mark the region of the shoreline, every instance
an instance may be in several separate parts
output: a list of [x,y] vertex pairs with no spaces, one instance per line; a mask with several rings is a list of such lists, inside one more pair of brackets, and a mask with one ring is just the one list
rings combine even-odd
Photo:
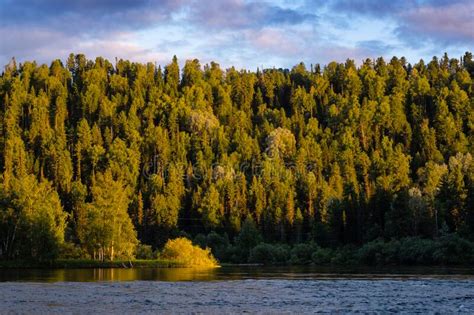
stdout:
[[78,259],[60,259],[53,261],[41,262],[17,260],[5,261],[0,261],[0,270],[11,269],[76,269],[74,268],[83,269],[103,268],[106,269],[120,269],[143,268],[185,268],[189,267],[176,261],[160,260],[126,260],[106,261],[102,261]]
[[[163,260],[128,260],[106,261],[101,261],[78,259],[59,259],[55,261],[45,262],[24,261],[20,260],[0,261],[0,270],[5,270],[22,269],[26,270],[33,269],[93,269],[97,268],[102,269],[133,269],[156,268],[206,268],[204,267],[189,266],[175,261]],[[217,266],[207,268],[236,267],[241,267],[246,268],[250,267],[263,268],[270,268],[293,267],[297,268],[312,267],[343,269],[358,269],[373,268],[377,269],[398,268],[442,268],[469,269],[473,267],[463,264],[432,265],[412,264],[379,264],[375,265],[365,264],[274,264],[248,263],[222,263]]]

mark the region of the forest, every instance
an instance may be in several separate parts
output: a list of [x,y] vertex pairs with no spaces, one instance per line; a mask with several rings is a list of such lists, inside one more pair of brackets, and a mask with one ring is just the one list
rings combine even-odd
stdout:
[[357,253],[359,261],[418,262],[474,261],[474,62],[472,53],[466,52],[461,58],[437,57],[411,65],[402,57],[367,59],[358,65],[352,60],[324,65],[299,63],[291,69],[224,70],[215,61],[202,66],[197,59],[186,61],[181,68],[176,57],[163,68],[153,63],[142,64],[119,59],[112,62],[100,57],[90,61],[82,54],[71,54],[66,61],[56,60],[49,65],[26,61],[18,65],[14,59],[4,68],[0,81],[0,259],[52,260],[59,257],[109,260],[138,257],[149,258],[171,238],[186,237],[203,247],[209,247],[219,260],[237,262],[291,262],[295,263],[337,261],[343,253]]

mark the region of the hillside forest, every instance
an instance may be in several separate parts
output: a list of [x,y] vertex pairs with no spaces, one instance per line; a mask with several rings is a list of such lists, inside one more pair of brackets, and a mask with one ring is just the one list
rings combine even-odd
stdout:
[[435,57],[429,62],[408,63],[405,58],[367,59],[358,65],[352,60],[324,65],[299,63],[291,69],[258,69],[254,71],[221,68],[215,61],[202,66],[197,59],[186,61],[181,68],[176,57],[164,67],[121,60],[109,61],[100,57],[90,61],[83,54],[71,55],[65,61],[55,60],[50,65],[12,60],[0,76],[0,258],[40,260],[69,257],[109,260],[134,257],[141,251],[160,249],[168,239],[185,236],[210,249],[221,260],[248,262],[267,246],[304,249],[305,245],[321,249],[360,248],[369,244],[432,242],[450,236],[473,250],[474,232],[474,64],[472,53],[466,52],[461,58]]

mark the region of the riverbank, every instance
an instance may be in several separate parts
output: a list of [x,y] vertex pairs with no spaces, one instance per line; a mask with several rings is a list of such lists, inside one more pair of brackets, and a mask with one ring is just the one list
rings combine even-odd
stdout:
[[45,268],[49,269],[51,268],[55,269],[98,268],[181,268],[186,267],[186,265],[175,261],[158,259],[152,260],[126,260],[106,261],[102,261],[83,259],[59,259],[52,261],[43,261],[43,262],[19,260],[12,260],[0,261],[0,269],[40,269]]
[[[41,262],[18,260],[0,261],[0,270],[19,269],[94,269],[98,268],[103,269],[131,269],[160,268],[198,268],[174,261],[158,259],[150,260],[129,260],[101,261],[85,259],[59,259],[54,261],[45,261]],[[425,265],[401,264],[380,265],[362,264],[343,264],[327,263],[317,264],[313,263],[301,264],[274,264],[252,263],[221,263],[219,266],[207,268],[217,268],[221,267],[228,268],[276,268],[302,268],[306,267],[311,268],[316,267],[324,269],[339,268],[353,271],[362,268],[370,268],[377,267],[382,269],[387,268],[453,268],[467,266],[465,265],[454,265],[432,264]]]
[[228,243],[223,245],[218,242],[200,244],[195,240],[202,248],[195,246],[188,240],[174,241],[161,252],[153,252],[149,245],[147,254],[136,255],[138,259],[128,260],[101,261],[88,259],[66,258],[40,262],[33,260],[0,260],[0,269],[63,268],[61,269],[82,268],[156,268],[211,267],[238,265],[243,266],[247,265],[256,266],[266,265],[281,266],[302,266],[306,265],[323,266],[464,266],[474,264],[474,243],[451,233],[433,240],[417,238],[407,238],[387,241],[377,240],[369,242],[360,247],[350,246],[335,248],[321,247],[313,243],[300,243],[292,246],[284,244],[257,243],[257,245],[244,247],[239,244],[233,245]]

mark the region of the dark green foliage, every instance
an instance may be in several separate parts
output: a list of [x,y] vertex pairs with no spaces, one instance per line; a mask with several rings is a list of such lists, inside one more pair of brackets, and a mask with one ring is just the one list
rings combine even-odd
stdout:
[[[105,59],[87,60],[84,55],[70,55],[66,63],[56,60],[49,66],[26,62],[0,75],[0,258],[52,259],[59,254],[68,257],[82,255],[104,259],[116,257],[149,256],[148,247],[135,248],[139,241],[155,250],[177,235],[196,236],[195,243],[208,248],[221,260],[240,262],[344,263],[359,260],[369,264],[412,263],[454,263],[471,259],[469,240],[474,240],[474,86],[472,53],[467,52],[461,60],[445,58],[409,65],[404,58],[367,60],[358,68],[352,59],[309,71],[302,63],[291,69],[265,69],[255,72],[232,68],[224,70],[215,62],[202,67],[198,60],[187,60],[181,72],[176,56],[165,68],[119,60],[114,65]],[[25,190],[30,189],[38,194],[25,198]],[[292,244],[291,250],[274,243]]]
[[418,265],[469,264],[474,261],[474,243],[473,243],[454,234],[449,234],[441,237],[435,240],[415,238],[404,238],[400,240],[394,240],[387,242],[381,240],[377,240],[367,243],[358,250],[358,256],[361,263],[365,264],[376,265],[397,264]]
[[70,242],[64,242],[60,248],[59,256],[63,259],[72,260],[78,260],[82,258],[87,256],[87,253],[81,247]]
[[250,254],[250,250],[261,242],[262,242],[262,238],[254,222],[251,218],[247,218],[243,225],[241,230],[235,241],[236,246],[240,252],[243,259],[245,261],[247,260]]
[[251,250],[249,258],[249,262],[252,263],[271,264],[276,265],[281,264],[285,264],[289,261],[290,253],[289,247],[287,245],[277,244],[260,243]]
[[249,260],[249,262],[254,263],[270,264],[274,263],[274,259],[273,254],[274,250],[274,246],[270,244],[262,243],[253,248],[250,253]]
[[333,250],[328,248],[323,248],[319,247],[315,249],[315,250],[312,254],[311,258],[313,263],[317,265],[322,265],[331,263],[331,259],[333,255]]
[[207,235],[206,244],[206,246],[210,248],[212,253],[217,259],[221,261],[225,261],[227,257],[226,258],[227,252],[226,253],[227,249],[228,248],[230,243],[227,235],[222,236],[213,231]]
[[311,262],[313,251],[314,253],[314,248],[315,247],[310,244],[306,244],[302,243],[294,246],[291,251],[291,263],[294,264],[301,265],[308,264]]
[[400,247],[400,241],[393,241],[387,244],[383,240],[379,239],[365,244],[364,246],[360,248],[358,253],[360,261],[365,264],[373,265],[378,264],[393,264],[398,263],[399,258],[398,254]]
[[436,248],[434,242],[427,239],[411,238],[400,239],[399,261],[403,264],[434,264],[433,255]]
[[138,259],[155,259],[156,257],[155,253],[153,251],[151,246],[149,245],[140,244],[136,247],[135,258]]
[[439,239],[439,243],[435,250],[433,254],[433,259],[435,263],[446,264],[457,264],[461,263],[466,264],[472,264],[474,261],[474,243],[458,236],[458,235],[452,234],[443,236]]

